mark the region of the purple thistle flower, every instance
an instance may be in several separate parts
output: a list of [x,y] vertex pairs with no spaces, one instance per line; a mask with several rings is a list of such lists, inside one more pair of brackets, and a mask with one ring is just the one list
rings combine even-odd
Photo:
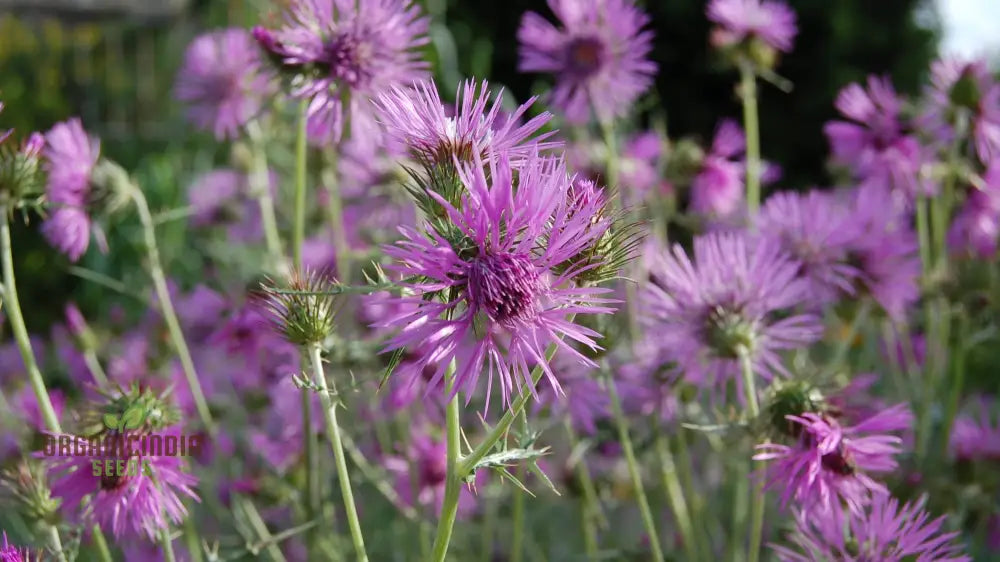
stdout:
[[268,77],[261,72],[259,50],[252,36],[245,29],[229,28],[200,35],[191,42],[186,51],[183,64],[179,72],[175,89],[176,98],[187,105],[187,117],[199,128],[213,132],[217,139],[236,138],[241,128],[259,113],[263,94],[267,91]]
[[[253,32],[261,46],[278,58],[285,67],[301,74],[293,83],[292,95],[308,101],[309,137],[318,143],[339,142],[348,112],[352,125],[352,134],[375,131],[370,105],[370,98],[392,86],[405,84],[426,77],[428,64],[420,58],[418,48],[428,43],[429,19],[421,15],[419,6],[407,0],[292,0],[285,20],[285,27],[275,31],[257,28]],[[344,108],[344,94],[350,94],[350,105]]]
[[755,373],[767,379],[786,372],[779,355],[780,350],[799,348],[818,340],[823,330],[815,315],[794,313],[793,309],[805,301],[808,286],[798,276],[799,264],[791,259],[770,240],[753,240],[743,233],[712,233],[694,239],[693,261],[679,244],[670,252],[653,255],[649,264],[651,281],[642,292],[644,322],[653,345],[662,349],[663,359],[676,363],[688,381],[700,386],[723,385],[739,374],[738,354],[741,348],[750,354]]
[[48,241],[73,261],[78,261],[88,248],[90,239],[91,220],[86,210],[90,189],[90,176],[99,156],[99,141],[87,135],[78,118],[57,124],[45,135],[46,147],[44,154],[47,162],[48,180],[46,191],[48,201],[57,208],[43,223],[42,232]]
[[745,149],[745,139],[742,129],[734,121],[726,119],[718,125],[711,149],[702,162],[701,169],[692,181],[691,188],[691,210],[699,214],[715,219],[725,221],[736,217],[744,212],[744,186],[745,164],[737,159],[742,155]]
[[624,205],[628,207],[640,204],[652,191],[662,191],[663,181],[660,169],[660,162],[664,155],[666,141],[660,134],[654,131],[647,131],[638,133],[626,142],[622,151],[620,162],[620,182]]
[[[398,335],[388,342],[386,350],[432,344],[438,349],[421,359],[423,365],[435,360],[439,366],[430,383],[433,388],[441,379],[452,358],[457,361],[455,393],[463,389],[470,400],[481,373],[488,373],[487,402],[496,373],[504,403],[509,403],[510,393],[526,384],[535,392],[530,373],[532,364],[540,364],[549,383],[558,390],[559,383],[544,355],[548,343],[557,342],[561,351],[588,365],[594,364],[561,339],[561,335],[596,350],[599,333],[567,320],[569,315],[611,313],[610,300],[602,297],[609,289],[573,286],[573,280],[581,271],[581,267],[565,265],[589,248],[606,233],[610,222],[599,214],[600,201],[569,201],[570,181],[561,160],[533,156],[515,171],[506,155],[491,161],[487,171],[478,156],[474,166],[460,169],[459,176],[467,191],[458,209],[433,193],[461,239],[459,250],[435,230],[426,234],[410,229],[400,229],[405,239],[386,250],[396,263],[392,268],[405,278],[413,276],[427,281],[406,284],[415,294],[391,299],[416,306],[384,322],[382,326],[403,326]],[[449,295],[443,303],[426,297]]]
[[476,153],[487,163],[493,155],[504,153],[514,165],[518,165],[536,152],[560,147],[562,142],[546,141],[554,132],[534,136],[553,116],[545,111],[521,126],[520,121],[537,98],[533,97],[508,116],[502,110],[503,90],[497,93],[490,104],[490,91],[485,80],[478,86],[472,79],[459,85],[456,94],[456,110],[453,116],[448,115],[433,81],[426,81],[414,84],[412,88],[395,87],[379,95],[375,102],[380,122],[386,127],[389,140],[408,147],[418,159],[428,164],[450,164],[455,158],[468,163]]
[[853,281],[861,273],[847,262],[848,254],[854,235],[848,227],[849,223],[848,209],[828,193],[813,190],[806,194],[782,192],[773,195],[767,199],[757,219],[757,225],[761,235],[777,239],[785,251],[801,262],[801,275],[808,282],[811,301],[819,305],[835,302],[841,293],[854,294]]
[[[25,385],[12,399],[12,405],[18,413],[19,420],[35,430],[42,431],[46,430],[46,425],[38,405],[37,396],[29,385]],[[50,401],[57,419],[62,419],[66,403],[66,397],[60,389],[53,389],[48,391]]]
[[1000,83],[993,76],[985,60],[964,61],[955,59],[945,59],[934,62],[931,68],[932,85],[929,90],[928,109],[921,122],[943,146],[951,145],[955,136],[956,110],[967,112],[970,118],[972,141],[980,161],[987,165],[1000,155]]
[[829,140],[834,160],[849,167],[858,179],[892,187],[900,190],[911,198],[919,194],[928,194],[934,186],[918,179],[924,156],[923,151],[915,136],[905,135],[899,115],[902,104],[888,78],[869,76],[866,90],[856,82],[846,86],[838,95],[835,105],[839,112],[851,121],[831,121],[825,125],[824,132]]
[[992,412],[996,412],[996,403],[982,396],[978,401],[978,416],[964,414],[956,418],[949,437],[949,447],[952,454],[956,459],[969,461],[976,460],[1000,460],[1000,419]]
[[912,415],[907,406],[901,404],[884,410],[852,426],[843,426],[833,418],[813,413],[804,413],[799,416],[790,415],[785,418],[800,425],[798,442],[793,446],[772,443],[758,444],[755,460],[773,460],[765,470],[768,488],[779,488],[781,492],[781,503],[784,508],[793,499],[804,509],[820,517],[834,517],[842,511],[841,501],[845,502],[852,513],[861,513],[864,506],[870,503],[872,496],[889,493],[884,485],[870,477],[868,473],[886,473],[896,469],[897,463],[893,457],[901,451],[901,438],[886,433],[906,430],[912,426]]
[[579,363],[562,355],[551,365],[559,378],[564,394],[560,395],[549,388],[544,388],[540,391],[536,409],[540,409],[547,406],[551,409],[551,414],[555,419],[567,414],[575,430],[589,436],[597,433],[597,422],[610,416],[610,400],[597,380],[595,370],[579,366]]
[[6,532],[2,532],[2,545],[0,545],[0,562],[31,562],[32,558],[27,548],[19,548],[9,543],[7,537]]
[[983,175],[983,189],[973,189],[969,194],[965,204],[953,221],[948,233],[949,248],[956,253],[968,253],[985,260],[995,255],[1000,234],[1000,158],[991,163]]
[[793,45],[793,41],[798,32],[795,12],[783,2],[771,0],[712,0],[707,9],[708,18],[722,27],[713,33],[713,43],[720,47],[732,45],[756,38],[775,49],[784,52],[791,52]]
[[584,123],[589,119],[591,107],[598,121],[604,122],[623,115],[651,85],[658,66],[647,58],[652,49],[653,32],[643,29],[649,22],[649,17],[629,0],[549,0],[548,5],[563,27],[559,29],[535,12],[525,12],[517,33],[519,44],[519,70],[523,72],[555,73],[557,77],[550,103],[561,110],[570,123]]
[[972,559],[962,553],[962,547],[954,542],[959,532],[941,533],[944,516],[931,520],[929,515],[923,508],[927,497],[922,498],[915,503],[907,503],[900,507],[898,500],[885,493],[875,496],[870,506],[861,512],[850,514],[846,520],[829,517],[817,517],[807,512],[797,513],[797,529],[790,539],[795,548],[771,544],[782,562],[813,562],[818,560],[852,562],[968,562]]
[[[121,455],[111,443],[101,440],[102,454],[98,456],[84,456],[64,455],[50,457],[49,475],[53,497],[62,499],[61,507],[75,516],[93,520],[116,537],[144,532],[151,540],[156,540],[161,529],[171,523],[180,523],[188,514],[182,502],[182,495],[198,501],[198,497],[192,488],[198,479],[182,470],[183,457],[174,456],[138,454],[139,442],[134,442],[130,456]],[[103,469],[105,460],[134,462],[138,469],[131,474],[117,475],[114,469],[111,474],[94,475],[94,462],[100,463]],[[86,450],[89,444],[88,439],[78,436],[68,436],[74,449],[79,446]],[[177,433],[168,431],[163,436]]]
[[919,244],[900,203],[887,187],[870,184],[860,186],[852,195],[853,200],[849,206],[854,238],[850,251],[850,259],[860,272],[859,283],[883,308],[894,319],[902,318],[910,305],[917,301],[920,295],[919,282],[921,267],[918,254]]
[[[410,444],[404,457],[390,457],[383,460],[388,471],[396,476],[396,491],[407,505],[433,508],[435,514],[439,512],[443,503],[447,472],[446,443],[442,440],[437,440],[423,432],[415,431],[410,440]],[[469,486],[464,486],[460,493],[458,504],[458,513],[461,518],[472,514],[476,507],[476,495]],[[486,471],[479,471],[476,478],[476,485],[483,483]]]

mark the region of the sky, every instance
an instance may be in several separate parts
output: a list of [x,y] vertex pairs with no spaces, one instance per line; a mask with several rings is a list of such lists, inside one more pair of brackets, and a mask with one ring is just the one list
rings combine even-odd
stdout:
[[968,57],[979,55],[995,55],[1000,52],[1000,0],[937,0],[938,8],[943,21],[944,31],[942,50],[946,54]]

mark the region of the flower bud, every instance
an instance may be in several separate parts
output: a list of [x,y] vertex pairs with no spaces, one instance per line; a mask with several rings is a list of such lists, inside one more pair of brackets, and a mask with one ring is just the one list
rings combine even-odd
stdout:
[[316,345],[321,343],[333,332],[336,310],[333,290],[334,282],[325,275],[314,272],[306,272],[305,274],[293,273],[285,288],[262,285],[264,306],[270,314],[273,326],[291,343],[302,346]]
[[136,188],[127,171],[115,162],[102,158],[97,163],[91,172],[90,183],[91,188],[87,203],[93,212],[108,215],[113,214],[126,206],[131,198],[131,191]]

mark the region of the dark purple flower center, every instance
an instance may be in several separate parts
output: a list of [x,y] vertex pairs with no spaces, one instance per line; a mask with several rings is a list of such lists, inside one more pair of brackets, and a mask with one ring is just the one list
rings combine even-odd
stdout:
[[531,320],[537,313],[538,306],[537,297],[541,288],[540,277],[528,254],[498,253],[485,252],[471,261],[468,272],[467,285],[468,297],[472,305],[474,313],[484,312],[493,321],[506,326],[519,321]]
[[839,446],[837,450],[826,454],[821,459],[821,463],[824,469],[831,471],[840,476],[852,476],[855,472],[855,466],[849,452],[842,447],[844,446]]
[[123,488],[133,480],[139,474],[142,469],[142,460],[135,456],[122,459],[117,458],[107,459],[113,461],[109,464],[103,462],[101,466],[102,472],[100,479],[100,489],[106,491],[116,491]]
[[444,483],[447,477],[447,460],[443,452],[440,448],[434,447],[429,451],[430,455],[424,458],[421,463],[420,473],[421,485],[429,487],[435,487]]
[[373,46],[356,32],[347,32],[334,38],[325,46],[323,59],[327,62],[332,76],[352,88],[361,88],[370,84],[373,75],[372,66],[374,55]]
[[578,37],[570,41],[566,47],[566,66],[570,72],[581,77],[591,76],[599,70],[605,62],[606,50],[603,42],[594,37]]

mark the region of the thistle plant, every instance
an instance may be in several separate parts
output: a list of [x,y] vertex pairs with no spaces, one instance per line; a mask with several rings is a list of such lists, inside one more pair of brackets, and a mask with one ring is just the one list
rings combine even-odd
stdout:
[[[408,0],[287,0],[215,29],[196,29],[179,56],[172,97],[193,133],[150,150],[89,114],[52,124],[44,133],[0,131],[0,384],[0,559],[221,561],[226,560],[673,560],[913,562],[991,560],[1000,541],[1000,431],[994,381],[1000,305],[1000,81],[985,60],[934,62],[919,93],[895,65],[836,84],[827,101],[830,121],[811,133],[830,147],[822,185],[803,184],[809,142],[781,151],[767,104],[797,100],[789,77],[815,71],[823,28],[842,34],[846,9],[819,23],[815,9],[797,14],[781,0],[711,0],[700,10],[720,75],[739,73],[734,92],[698,92],[699,101],[736,95],[726,111],[680,106],[673,65],[691,48],[663,30],[662,16],[685,11],[628,0],[556,0],[522,15],[517,26],[486,37],[462,27],[462,10]],[[493,73],[489,63],[512,65],[536,81],[531,89]],[[8,97],[5,117],[31,105]],[[52,247],[32,248],[32,229]]]

